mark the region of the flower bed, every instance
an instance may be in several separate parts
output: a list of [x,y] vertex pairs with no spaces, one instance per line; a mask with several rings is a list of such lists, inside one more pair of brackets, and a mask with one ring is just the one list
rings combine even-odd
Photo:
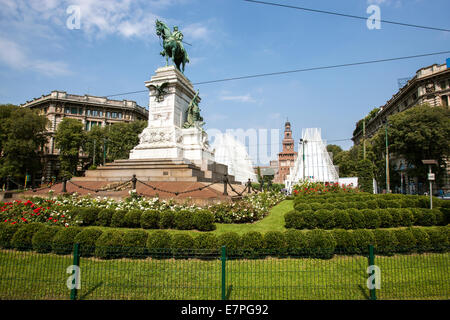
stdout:
[[297,196],[306,195],[313,195],[318,194],[318,195],[338,193],[343,193],[347,194],[350,193],[356,193],[360,192],[359,189],[351,184],[347,186],[340,186],[339,183],[330,183],[326,182],[326,183],[306,181],[305,182],[298,184],[293,187],[293,191],[294,195],[299,195]]

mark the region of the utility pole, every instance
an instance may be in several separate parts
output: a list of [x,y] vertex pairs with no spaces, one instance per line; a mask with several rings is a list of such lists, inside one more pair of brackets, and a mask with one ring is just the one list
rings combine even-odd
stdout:
[[389,167],[389,157],[388,138],[388,121],[386,120],[385,132],[386,140],[386,188],[387,188],[386,192],[389,193],[390,193],[390,186]]
[[365,117],[363,120],[363,156],[365,160],[366,158],[366,141],[365,124]]
[[431,165],[436,164],[434,165],[438,165],[438,162],[435,160],[422,160],[422,163],[429,166],[429,170],[428,177],[429,183],[430,201],[430,209],[433,209],[432,194],[432,183],[435,179],[435,176],[432,172]]
[[300,141],[302,143],[302,147],[303,161],[303,181],[305,181],[305,145],[307,142],[307,141],[301,138]]
[[95,167],[96,153],[96,140],[94,140],[93,149],[94,147],[93,160],[93,164]]

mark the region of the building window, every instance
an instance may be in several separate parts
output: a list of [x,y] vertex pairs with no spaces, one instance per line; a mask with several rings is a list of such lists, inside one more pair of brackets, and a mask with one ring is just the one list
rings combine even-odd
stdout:
[[71,114],[77,114],[78,112],[77,108],[73,107],[71,109]]
[[65,113],[68,114],[70,113],[70,108],[65,107],[67,108],[65,108]]
[[90,130],[90,121],[86,121],[86,125],[85,130],[88,131]]
[[446,88],[446,84],[445,81],[442,81],[441,80],[440,85],[441,90],[444,90]]
[[111,117],[111,113],[109,112],[110,111],[106,112],[106,117],[109,118]]
[[103,111],[99,111],[99,117],[103,117]]
[[444,95],[441,97],[442,106],[448,107],[449,105],[448,96]]
[[117,113],[115,112],[112,113],[112,118],[117,118]]
[[79,115],[82,115],[83,113],[83,109],[81,108],[78,109]]
[[89,108],[86,112],[86,115],[89,116],[91,115],[91,111]]
[[118,118],[121,119],[122,119],[122,113],[118,113]]

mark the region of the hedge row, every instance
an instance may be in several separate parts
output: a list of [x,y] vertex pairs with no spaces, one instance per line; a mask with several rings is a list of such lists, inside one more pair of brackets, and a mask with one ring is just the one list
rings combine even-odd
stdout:
[[361,210],[353,209],[342,210],[338,209],[331,210],[321,209],[315,212],[311,210],[297,211],[292,211],[285,214],[285,224],[286,228],[303,229],[332,229],[336,228],[349,229],[369,229],[399,227],[403,226],[406,227],[414,225],[419,226],[425,226],[448,225],[450,216],[448,211],[444,212],[438,209],[409,208],[393,208],[389,209],[378,209],[374,210],[368,209]]
[[312,201],[308,202],[303,201],[294,203],[294,208],[298,211],[311,210],[315,211],[323,209],[329,210],[340,209],[375,209],[398,208],[429,208],[429,201],[425,206],[417,199],[411,199],[389,200],[382,199],[361,201],[337,202],[319,202],[317,199]]
[[82,226],[99,226],[122,227],[132,228],[155,229],[170,229],[189,230],[196,229],[202,231],[210,231],[215,229],[214,219],[215,220],[214,214],[206,210],[197,210],[193,212],[187,210],[173,211],[168,209],[163,211],[151,210],[142,211],[134,209],[129,211],[124,210],[104,209],[91,207],[85,208],[74,208],[72,213]]
[[52,252],[58,254],[71,254],[74,243],[79,243],[81,256],[92,256],[104,259],[118,258],[173,257],[218,257],[222,246],[227,247],[227,255],[246,258],[255,258],[269,255],[276,256],[291,256],[321,258],[330,258],[335,254],[366,254],[369,244],[375,245],[376,254],[384,254],[422,252],[444,252],[450,250],[450,226],[434,227],[413,227],[395,230],[383,229],[360,229],[351,231],[340,229],[331,231],[319,230],[303,231],[291,229],[285,232],[271,231],[264,234],[257,232],[248,232],[241,236],[233,232],[225,233],[218,236],[211,233],[185,234],[172,234],[161,230],[150,232],[143,230],[109,230],[104,232],[97,228],[55,227],[35,223],[17,227],[6,224],[0,224],[0,247],[8,249],[31,250],[43,253]]

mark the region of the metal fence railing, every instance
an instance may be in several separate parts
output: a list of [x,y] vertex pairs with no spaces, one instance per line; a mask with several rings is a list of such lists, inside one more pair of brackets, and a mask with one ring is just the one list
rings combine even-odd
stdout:
[[[69,255],[43,254],[30,251],[0,250],[0,299],[28,300],[75,299],[83,300],[92,299],[135,300],[139,299],[174,300],[234,300],[290,300],[317,299],[321,300],[354,299],[450,299],[450,252],[385,256],[375,254],[359,255],[336,255],[328,259],[281,255],[271,255],[269,251],[247,257],[229,252],[223,247],[221,252],[204,250],[166,250],[150,251],[138,248],[118,248],[116,259],[114,250],[108,249],[109,259],[89,258],[89,251],[75,245],[74,253]],[[375,266],[375,271],[368,269],[369,265]],[[129,252],[131,258],[125,258]]]

